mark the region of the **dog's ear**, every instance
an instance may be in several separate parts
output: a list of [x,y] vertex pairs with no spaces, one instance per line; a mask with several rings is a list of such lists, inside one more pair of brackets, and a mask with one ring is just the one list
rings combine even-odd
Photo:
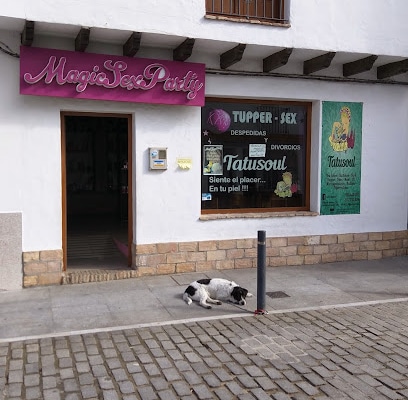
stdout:
[[243,298],[247,298],[246,297],[248,293],[248,290],[244,288],[242,288],[242,294]]

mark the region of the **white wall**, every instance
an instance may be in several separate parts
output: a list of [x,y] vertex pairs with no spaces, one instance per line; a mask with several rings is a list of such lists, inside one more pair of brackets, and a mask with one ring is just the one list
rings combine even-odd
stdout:
[[[318,211],[319,187],[318,165],[320,157],[320,100],[363,102],[363,131],[361,197],[361,215],[278,218],[232,219],[212,221],[200,221],[201,195],[201,110],[197,107],[150,105],[23,96],[19,96],[19,61],[0,52],[0,69],[3,76],[0,104],[0,212],[22,212],[23,251],[61,249],[61,142],[60,111],[77,111],[130,113],[134,115],[134,174],[135,240],[138,244],[158,242],[209,240],[256,237],[257,230],[266,230],[269,236],[315,235],[333,233],[402,230],[407,226],[408,182],[408,93],[405,87],[394,85],[339,83],[278,78],[206,76],[206,95],[211,96],[247,97],[265,99],[291,99],[313,101],[313,147],[312,208]],[[147,148],[152,146],[168,147],[169,169],[163,172],[148,170]],[[188,157],[193,159],[193,169],[185,171],[177,168],[176,157]],[[11,46],[18,46],[19,35],[3,31],[1,37]]]
[[51,3],[47,0],[16,0],[2,2],[0,15],[30,20],[80,26],[107,28],[129,31],[177,35],[181,36],[215,40],[228,40],[238,43],[262,44],[269,46],[289,47],[335,51],[359,52],[368,54],[401,55],[407,56],[408,38],[406,31],[406,17],[408,13],[408,1],[401,0],[290,0],[290,29],[278,27],[209,20],[205,18],[205,0],[179,0],[175,1],[161,0],[150,1],[108,0],[55,0]]
[[[314,235],[336,233],[406,230],[407,219],[408,185],[408,160],[406,156],[408,149],[408,94],[405,87],[379,85],[332,83],[300,80],[214,76],[207,76],[206,91],[207,96],[219,96],[244,97],[268,99],[292,99],[314,101],[313,120],[313,140],[312,159],[314,163],[320,161],[320,148],[315,145],[320,142],[321,129],[319,101],[363,102],[362,174],[361,183],[361,213],[357,215],[347,215],[308,217],[226,219],[214,221],[198,221],[200,214],[199,180],[200,148],[199,133],[193,124],[199,124],[199,116],[190,115],[192,128],[196,135],[191,152],[194,157],[195,169],[184,174],[191,175],[184,180],[188,193],[183,192],[183,182],[178,183],[180,174],[170,170],[159,177],[161,185],[155,185],[158,177],[148,172],[142,179],[150,189],[149,197],[137,200],[142,217],[148,215],[152,218],[141,218],[137,225],[138,239],[140,243],[149,243],[157,241],[158,233],[162,238],[161,242],[256,237],[257,230],[266,230],[269,236],[277,236]],[[312,181],[312,209],[319,210],[319,187],[320,177],[316,175],[316,169],[311,170],[315,172]],[[171,129],[168,139],[170,156],[181,142],[177,129]],[[167,207],[157,200],[164,186],[169,189],[166,198]],[[147,145],[147,136],[141,135],[136,142],[143,147]],[[192,190],[197,190],[197,195],[192,194]],[[170,203],[174,209],[169,211]],[[174,124],[171,118],[169,125]],[[189,195],[189,201],[184,200]]]

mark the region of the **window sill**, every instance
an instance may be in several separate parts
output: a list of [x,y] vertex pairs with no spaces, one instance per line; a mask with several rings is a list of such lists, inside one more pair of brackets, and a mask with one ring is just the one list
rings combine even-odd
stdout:
[[288,23],[270,22],[263,20],[245,18],[245,17],[222,16],[215,15],[206,14],[205,17],[207,19],[237,22],[255,24],[261,25],[278,26],[276,27],[290,28],[292,24]]
[[272,212],[260,213],[262,212],[256,213],[237,213],[215,214],[204,214],[200,216],[199,220],[204,221],[226,219],[251,218],[274,218],[287,217],[310,216],[318,216],[319,214],[318,212],[306,211],[291,211],[287,212]]

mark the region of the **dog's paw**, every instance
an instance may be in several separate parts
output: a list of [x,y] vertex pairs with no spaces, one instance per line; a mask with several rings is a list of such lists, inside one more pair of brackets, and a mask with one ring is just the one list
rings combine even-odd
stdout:
[[214,304],[221,305],[222,305],[222,302],[220,301],[216,301],[216,303]]
[[249,293],[245,296],[248,297],[253,297],[253,294],[251,293]]

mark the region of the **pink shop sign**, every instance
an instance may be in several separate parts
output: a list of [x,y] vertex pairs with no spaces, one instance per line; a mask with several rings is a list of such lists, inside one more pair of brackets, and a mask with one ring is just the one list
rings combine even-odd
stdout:
[[205,100],[205,64],[138,58],[133,58],[109,55],[87,53],[21,46],[20,52],[20,93],[26,95],[61,97],[68,98],[105,100],[129,102],[168,104],[194,106],[204,106]]

